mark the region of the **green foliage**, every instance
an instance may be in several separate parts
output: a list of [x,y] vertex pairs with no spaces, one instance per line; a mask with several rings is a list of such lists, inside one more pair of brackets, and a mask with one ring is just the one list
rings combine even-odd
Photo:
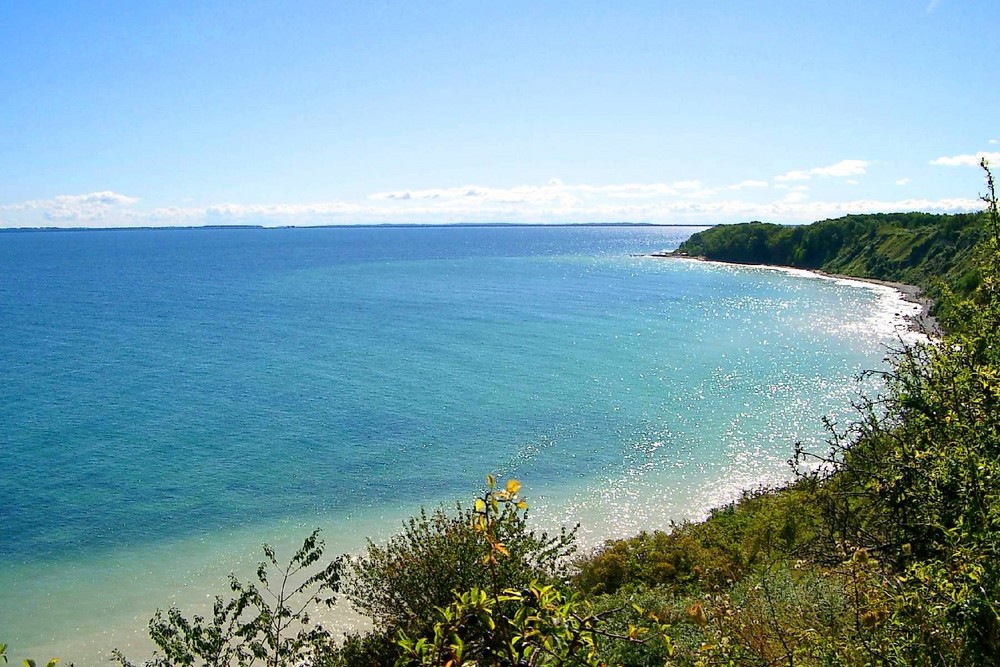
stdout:
[[[1000,254],[995,236],[985,242],[979,255],[982,280],[972,296],[955,304],[952,316],[962,324],[938,344],[907,349],[897,356],[894,369],[886,376],[888,392],[881,400],[862,403],[859,421],[834,439],[831,454],[826,460],[833,470],[824,511],[845,544],[876,554],[882,559],[887,616],[875,645],[882,659],[891,664],[987,664],[1000,658],[1000,401]],[[990,183],[988,215],[995,224],[998,205]]]
[[597,552],[577,562],[577,571],[574,582],[580,589],[589,593],[614,593],[623,588],[630,589],[658,586],[669,588],[679,595],[727,588],[758,564],[780,557],[792,557],[804,551],[814,541],[820,521],[818,509],[811,500],[815,485],[808,479],[782,489],[745,492],[740,500],[712,511],[709,521],[681,524],[668,533],[659,531],[608,542]]
[[565,578],[565,560],[575,552],[575,528],[552,536],[530,530],[527,523],[527,506],[517,495],[520,485],[512,480],[507,488],[496,490],[490,477],[490,486],[471,508],[457,507],[453,514],[440,509],[431,513],[421,510],[420,515],[407,521],[402,532],[392,537],[382,546],[369,542],[366,553],[351,560],[343,591],[357,610],[373,619],[377,627],[390,632],[402,629],[413,632],[427,631],[436,620],[438,608],[452,604],[455,592],[480,588],[496,594],[507,588],[521,588],[533,581],[552,583]]
[[[235,666],[265,665],[269,667],[304,664],[315,665],[331,663],[335,652],[332,633],[317,625],[311,625],[309,611],[312,606],[331,607],[338,588],[342,565],[340,558],[323,564],[323,544],[315,530],[286,565],[280,565],[272,547],[264,545],[265,561],[260,564],[256,573],[260,587],[253,583],[244,583],[231,575],[230,586],[233,596],[227,599],[216,597],[211,620],[195,615],[190,621],[176,608],[171,608],[165,615],[159,610],[149,624],[150,637],[162,652],[143,664],[149,667]],[[132,663],[120,653],[115,652],[121,667],[132,667]]]
[[666,665],[684,664],[685,657],[693,655],[705,640],[702,628],[692,621],[686,611],[695,600],[661,588],[622,590],[612,595],[584,596],[593,606],[593,613],[602,619],[601,631],[613,637],[627,637],[631,627],[647,627],[652,634],[643,641],[603,641],[598,644],[598,655],[605,665],[626,665],[630,667],[662,667]]
[[885,214],[852,215],[801,226],[788,226],[756,222],[734,225],[722,225],[694,234],[680,246],[677,253],[716,260],[752,264],[774,264],[912,284],[928,289],[935,298],[941,297],[942,283],[959,295],[969,295],[978,285],[980,274],[974,267],[974,248],[986,236],[982,216],[977,214],[937,215],[925,213],[892,213]]
[[831,431],[831,448],[818,471],[806,478],[814,492],[779,512],[812,513],[813,538],[798,553],[767,552],[765,562],[750,567],[729,588],[706,595],[699,608],[706,640],[691,664],[912,665],[980,665],[1000,663],[1000,340],[1000,254],[996,235],[997,203],[990,184],[985,228],[991,235],[973,252],[978,278],[971,293],[961,296],[946,287],[941,292],[952,301],[947,315],[950,332],[938,343],[901,349],[895,356],[881,396],[860,400],[855,423]]
[[616,615],[620,610],[596,612],[590,603],[551,584],[544,585],[533,581],[520,590],[510,587],[502,588],[506,562],[514,560],[507,525],[518,521],[527,505],[516,496],[521,485],[512,479],[502,491],[495,489],[493,477],[489,477],[486,493],[475,502],[471,526],[487,547],[477,566],[486,576],[487,586],[455,590],[450,604],[437,608],[436,621],[428,631],[415,633],[401,632],[398,643],[402,651],[396,667],[487,667],[532,667],[574,665],[597,667],[606,663],[602,658],[602,645],[611,642],[644,643],[651,640],[660,643],[668,656],[673,651],[666,628],[656,616],[633,607],[642,617],[642,624],[629,624],[624,633],[617,634],[604,628],[606,619]]
[[839,567],[828,569],[797,561],[781,561],[759,568],[729,591],[705,597],[699,604],[704,641],[691,657],[691,664],[788,665],[874,665],[868,646],[871,622],[881,616],[871,608],[866,586],[869,576],[865,558],[848,559]]
[[397,636],[381,630],[375,630],[362,634],[352,633],[345,636],[330,662],[328,667],[388,667],[394,665],[401,654],[401,650],[397,642]]
[[606,619],[619,610],[596,612],[589,602],[561,592],[556,587],[533,584],[519,591],[510,588],[495,597],[478,587],[457,595],[455,602],[440,611],[440,620],[435,624],[433,636],[414,639],[404,634],[399,641],[404,653],[397,663],[398,667],[452,667],[467,666],[532,667],[573,665],[598,667],[606,664],[603,655],[606,644],[617,643],[635,644],[656,643],[668,657],[673,651],[667,628],[655,616],[641,613],[643,623],[629,625],[621,635],[608,630]]

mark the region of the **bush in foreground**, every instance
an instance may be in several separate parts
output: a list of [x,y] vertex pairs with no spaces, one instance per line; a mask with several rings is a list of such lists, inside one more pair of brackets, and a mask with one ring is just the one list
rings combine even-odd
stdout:
[[[520,588],[534,581],[546,584],[562,581],[566,576],[566,561],[575,551],[575,530],[561,530],[557,535],[535,532],[528,527],[526,502],[518,498],[519,484],[512,479],[504,489],[497,490],[490,476],[487,489],[471,508],[457,507],[453,514],[440,509],[431,513],[421,510],[420,515],[407,521],[402,532],[392,537],[383,546],[369,542],[364,554],[350,560],[343,591],[354,607],[373,620],[377,627],[393,632],[404,630],[420,632],[429,629],[439,607],[446,607],[454,601],[455,591],[467,591],[476,588],[487,590],[494,595],[507,588]],[[483,521],[488,522],[488,531],[483,530]]]

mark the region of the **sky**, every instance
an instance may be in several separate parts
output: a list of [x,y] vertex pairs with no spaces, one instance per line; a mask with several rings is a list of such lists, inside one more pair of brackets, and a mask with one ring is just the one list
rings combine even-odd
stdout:
[[0,227],[87,227],[243,224],[279,225],[490,222],[546,223],[615,222],[710,224],[751,220],[797,223],[861,212],[978,210],[984,189],[981,156],[1000,167],[1000,3],[995,0],[832,0],[484,1],[245,2],[6,0],[0,4]]

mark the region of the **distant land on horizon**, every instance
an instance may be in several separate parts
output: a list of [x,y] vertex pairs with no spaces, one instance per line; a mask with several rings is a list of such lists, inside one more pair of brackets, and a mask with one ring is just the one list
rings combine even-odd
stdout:
[[73,227],[12,227],[0,228],[0,233],[23,232],[82,232],[115,231],[185,230],[234,229],[307,229],[352,228],[463,228],[574,227],[627,227],[704,228],[716,226],[708,224],[679,223],[675,224],[638,222],[576,223],[511,223],[496,222],[492,223],[369,223],[347,224],[297,225],[273,225],[238,224],[228,225],[149,226]]

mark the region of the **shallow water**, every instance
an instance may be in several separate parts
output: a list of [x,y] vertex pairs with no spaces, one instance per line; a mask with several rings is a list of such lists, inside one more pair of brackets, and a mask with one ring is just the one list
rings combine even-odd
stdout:
[[699,515],[750,486],[786,479],[793,442],[822,443],[821,415],[844,415],[863,369],[877,367],[899,334],[899,315],[912,309],[890,290],[762,269],[632,256],[674,247],[693,230],[677,228],[408,228],[44,232],[0,234],[0,441],[7,467],[0,490],[0,626],[13,656],[61,657],[91,665],[115,645],[142,653],[145,623],[156,608],[205,604],[207,593],[223,592],[228,571],[251,572],[263,540],[289,550],[315,526],[321,526],[332,553],[358,549],[366,536],[385,536],[418,507],[471,497],[488,471],[521,479],[539,525],[580,524],[587,545]]

